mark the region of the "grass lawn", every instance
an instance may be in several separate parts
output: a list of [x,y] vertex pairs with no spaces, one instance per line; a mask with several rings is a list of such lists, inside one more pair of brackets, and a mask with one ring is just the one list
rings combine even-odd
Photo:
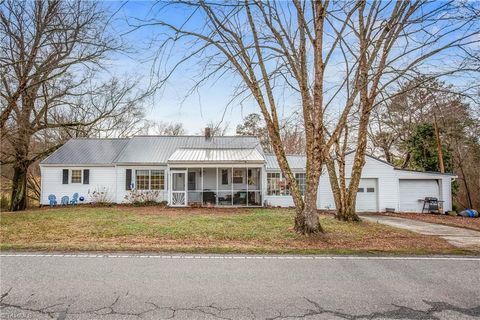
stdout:
[[125,206],[105,207],[80,207],[38,209],[15,213],[0,213],[0,249],[5,250],[14,249],[64,251],[154,251],[159,252],[174,251],[178,252],[241,253],[298,253],[302,254],[329,253],[341,254],[356,253],[426,254],[433,253],[443,253],[450,254],[471,252],[455,248],[440,238],[416,234],[406,231],[368,222],[354,223],[338,222],[330,215],[321,215],[321,222],[327,233],[316,236],[304,236],[297,234],[291,230],[293,223],[293,210],[285,209],[180,209],[153,207],[129,207]]
[[457,227],[460,227],[480,231],[480,218],[469,218],[460,216],[438,215],[434,214],[408,213],[396,213],[394,214],[387,214],[389,215],[398,217],[411,219],[440,224]]

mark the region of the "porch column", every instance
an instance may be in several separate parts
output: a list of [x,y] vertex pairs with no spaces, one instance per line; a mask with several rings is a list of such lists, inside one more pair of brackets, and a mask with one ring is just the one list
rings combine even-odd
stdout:
[[[249,174],[248,176],[249,169],[250,168],[246,167],[246,205],[248,208],[248,200],[249,196],[248,192],[249,186]],[[253,175],[253,172],[252,173]]]
[[231,206],[233,206],[233,199],[234,195],[233,184],[233,173],[234,169],[232,166],[231,171]]
[[216,167],[216,196],[215,198],[216,206],[218,206],[218,167]]
[[204,196],[204,170],[202,166],[201,169],[201,173],[200,171],[201,175],[201,206],[205,205],[204,204],[203,202]]

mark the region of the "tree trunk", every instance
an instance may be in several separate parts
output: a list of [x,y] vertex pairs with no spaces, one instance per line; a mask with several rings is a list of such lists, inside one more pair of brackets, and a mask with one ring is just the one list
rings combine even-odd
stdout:
[[437,151],[439,163],[439,169],[441,173],[445,173],[445,170],[443,153],[441,141],[439,131],[437,120],[435,113],[434,114],[434,125],[436,141]]
[[289,166],[283,144],[279,134],[279,130],[271,122],[267,122],[267,126],[273,149],[282,172],[286,179],[290,187],[290,191],[296,208],[296,215],[294,221],[294,230],[299,233],[304,234],[308,234],[324,232],[319,222],[316,204],[320,170],[316,173],[311,164],[316,163],[315,168],[321,167],[321,162],[317,159],[312,159],[312,152],[308,152],[311,148],[307,147],[307,153],[306,188],[304,197],[303,199],[298,184],[295,179],[295,176]]
[[365,164],[365,154],[367,142],[367,134],[370,112],[368,108],[371,104],[363,102],[367,110],[363,110],[359,123],[357,141],[357,149],[355,153],[354,160],[352,167],[350,183],[346,199],[345,211],[341,215],[340,219],[344,221],[360,221],[360,219],[356,213],[356,198],[363,168]]
[[12,181],[12,189],[10,211],[18,211],[25,210],[27,206],[27,181],[28,165],[24,162],[17,162],[14,167],[14,173]]
[[[356,211],[355,205],[351,206],[352,205],[348,204],[342,208],[341,209],[336,211],[336,218],[341,221],[352,222],[357,222],[361,221],[361,220],[357,214]],[[356,199],[356,195],[352,196]]]
[[312,234],[324,232],[323,228],[321,227],[318,215],[316,202],[317,200],[318,182],[318,178],[316,179],[312,179],[309,181],[307,183],[304,201],[304,205],[303,210],[297,207],[295,220],[295,224],[294,228],[296,232],[303,234]]
[[336,210],[337,210],[343,206],[344,201],[342,201],[342,199],[340,187],[338,182],[339,180],[335,170],[335,164],[333,159],[329,158],[326,162],[327,171],[329,175],[329,179],[332,191],[332,193],[334,197],[335,206]]
[[468,204],[468,208],[473,208],[473,203],[471,194],[470,189],[467,182],[467,178],[465,174],[464,169],[462,162],[463,161],[459,161],[459,168],[462,175],[464,185],[467,197]]

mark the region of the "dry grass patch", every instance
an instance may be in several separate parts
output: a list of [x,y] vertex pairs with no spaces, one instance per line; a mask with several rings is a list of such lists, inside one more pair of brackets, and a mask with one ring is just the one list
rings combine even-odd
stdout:
[[364,253],[371,252],[394,253],[464,253],[464,251],[456,249],[445,241],[435,237],[420,235],[378,224],[365,222],[357,223],[346,223],[337,221],[330,215],[319,216],[327,234],[307,237],[297,234],[291,230],[293,219],[293,210],[281,209],[179,209],[148,207],[132,207],[120,206],[97,208],[84,206],[73,208],[39,209],[16,213],[2,213],[0,217],[1,249],[61,250],[123,250],[156,251],[210,252],[289,253]]

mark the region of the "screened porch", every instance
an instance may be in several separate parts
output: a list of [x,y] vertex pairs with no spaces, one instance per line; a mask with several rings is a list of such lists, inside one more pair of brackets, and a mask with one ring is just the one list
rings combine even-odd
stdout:
[[171,168],[170,173],[171,188],[170,189],[170,205],[175,206],[199,206],[211,207],[215,206],[224,207],[255,207],[262,206],[263,202],[262,187],[262,167],[221,167],[203,167]]

